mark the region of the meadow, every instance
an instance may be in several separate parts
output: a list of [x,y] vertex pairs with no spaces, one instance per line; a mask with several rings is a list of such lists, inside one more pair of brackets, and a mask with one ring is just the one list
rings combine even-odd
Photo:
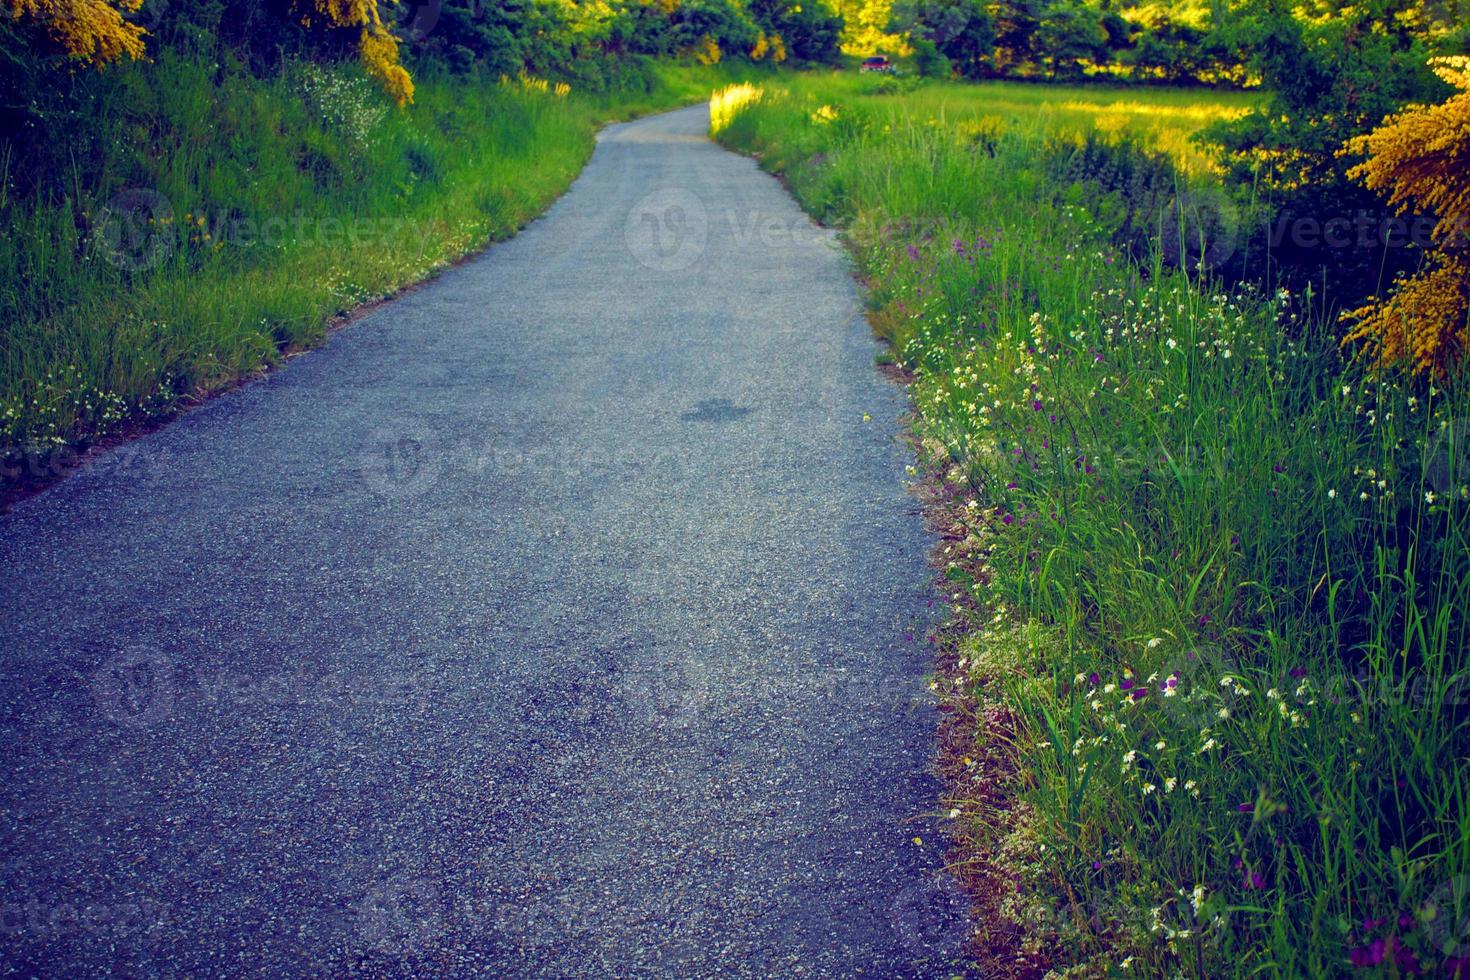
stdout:
[[730,69],[652,62],[595,95],[529,76],[491,78],[424,70],[417,80],[416,105],[397,109],[354,64],[289,61],[280,72],[262,78],[221,52],[213,60],[165,49],[154,62],[119,66],[91,80],[64,174],[46,176],[64,191],[15,191],[32,175],[10,172],[11,157],[0,158],[0,219],[8,229],[0,254],[0,481],[42,481],[66,465],[73,449],[234,384],[321,340],[335,319],[417,281],[524,225],[568,186],[592,151],[594,131],[604,122],[696,101],[720,80],[738,77]]
[[1470,411],[1463,386],[1368,372],[1339,341],[1342,331],[1320,297],[1213,275],[1236,246],[1219,208],[1219,177],[1190,133],[1249,106],[1251,95],[991,84],[966,86],[814,75],[717,92],[711,117],[715,137],[780,174],[814,216],[842,228],[868,290],[871,322],[911,385],[922,461],[915,474],[946,534],[938,553],[954,615],[933,683],[964,730],[947,763],[958,868],[976,891],[982,956],[997,975],[1322,976],[1362,969],[1394,974],[1461,972],[1470,953],[1470,827],[1467,823],[1466,648],[1470,585]]

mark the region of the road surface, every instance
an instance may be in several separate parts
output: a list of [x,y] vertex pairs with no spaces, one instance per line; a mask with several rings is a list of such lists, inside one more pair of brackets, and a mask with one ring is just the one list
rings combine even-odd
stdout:
[[0,518],[0,728],[7,756],[0,800],[0,938],[6,970],[49,975],[290,976],[308,974],[559,976],[952,976],[966,930],[964,902],[943,876],[930,763],[936,714],[924,698],[930,609],[925,530],[903,486],[902,390],[882,380],[843,253],[756,164],[709,143],[703,106],[608,128],[572,190],[521,234],[383,307],[287,367],[129,444]]

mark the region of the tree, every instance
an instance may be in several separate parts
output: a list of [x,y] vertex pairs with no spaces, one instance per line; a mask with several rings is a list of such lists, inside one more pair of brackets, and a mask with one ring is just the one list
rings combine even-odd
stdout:
[[1032,63],[1036,60],[1034,44],[1036,33],[1041,23],[1042,9],[1041,0],[1001,0],[986,7],[992,19],[996,33],[996,68],[1001,71],[1010,71],[1021,65]]
[[891,29],[904,32],[914,39],[928,42],[966,77],[976,78],[991,72],[996,38],[994,23],[982,0],[903,0],[894,7]]
[[685,0],[674,11],[671,18],[675,49],[698,53],[703,51],[705,59],[709,57],[709,43],[713,43],[720,51],[747,52],[754,48],[761,32],[744,7],[730,0]]
[[1047,7],[1033,37],[1034,50],[1040,61],[1049,67],[1052,76],[1081,74],[1084,61],[1100,63],[1106,60],[1108,35],[1103,26],[1101,12],[1096,8],[1076,3],[1060,3]]
[[[139,12],[143,0],[2,0],[12,20],[24,22],[39,30],[70,59],[100,66],[125,58],[144,58],[146,29],[127,17]],[[401,106],[413,100],[413,83],[407,71],[400,65],[397,40],[383,18],[378,0],[296,0],[278,12],[285,14],[284,19],[324,38],[350,37],[365,68]]]
[[889,27],[892,17],[892,0],[835,0],[834,8],[843,21],[841,48],[847,54],[865,57],[876,53],[904,54],[904,41],[900,35],[890,32]]
[[748,11],[759,28],[782,39],[786,51],[791,57],[805,62],[834,63],[839,59],[843,22],[842,16],[822,0],[750,0]]
[[1391,117],[1368,134],[1348,141],[1343,153],[1367,157],[1348,172],[1370,189],[1385,193],[1400,215],[1412,207],[1437,216],[1431,237],[1434,244],[1427,267],[1398,281],[1390,299],[1373,301],[1344,315],[1344,320],[1354,325],[1342,342],[1363,341],[1374,364],[1381,368],[1403,365],[1442,380],[1458,371],[1470,352],[1470,57],[1441,58],[1432,62],[1439,77],[1454,87],[1457,93],[1438,106],[1417,106]]
[[1345,141],[1374,127],[1408,102],[1441,100],[1446,88],[1427,68],[1427,37],[1418,0],[1367,0],[1359,5],[1303,10],[1287,0],[1246,0],[1219,26],[1222,42],[1250,51],[1250,65],[1270,95],[1259,108],[1238,119],[1209,127],[1202,137],[1218,146],[1232,184],[1248,190],[1271,226],[1257,232],[1272,265],[1270,273],[1323,283],[1340,300],[1352,300],[1374,290],[1381,276],[1389,278],[1419,261],[1413,249],[1334,245],[1323,238],[1279,237],[1272,230],[1383,213],[1377,196],[1348,178],[1350,163],[1336,153]]
[[1131,59],[1134,68],[1143,75],[1177,83],[1197,81],[1205,66],[1204,49],[1207,33],[1204,29],[1173,19],[1166,15],[1138,33]]
[[71,59],[97,65],[104,65],[125,57],[136,59],[144,57],[144,28],[126,18],[139,10],[142,0],[3,0],[11,19],[25,21],[41,31],[49,41]]

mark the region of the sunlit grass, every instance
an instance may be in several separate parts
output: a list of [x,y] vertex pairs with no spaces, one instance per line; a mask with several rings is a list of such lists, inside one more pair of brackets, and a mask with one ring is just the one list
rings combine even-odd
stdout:
[[741,83],[716,90],[710,97],[710,131],[716,135],[723,130],[738,111],[764,97],[764,88],[748,83]]
[[925,123],[962,130],[965,126],[982,125],[990,129],[1016,129],[1052,137],[1083,136],[1091,130],[1111,136],[1127,136],[1168,155],[1189,172],[1205,172],[1213,166],[1208,156],[1191,138],[1211,122],[1240,117],[1262,98],[1254,93],[1157,88],[1122,88],[1102,86],[1062,86],[1002,81],[973,84],[929,82],[907,91],[901,83],[846,73],[805,75],[782,84],[797,99],[839,101],[864,110],[892,115],[892,124]]

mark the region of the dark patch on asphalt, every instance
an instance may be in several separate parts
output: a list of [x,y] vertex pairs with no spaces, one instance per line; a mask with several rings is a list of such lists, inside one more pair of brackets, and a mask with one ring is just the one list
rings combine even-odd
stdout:
[[714,422],[718,423],[736,421],[744,418],[752,412],[751,408],[739,406],[724,398],[701,400],[694,409],[683,413],[680,418],[687,421]]

